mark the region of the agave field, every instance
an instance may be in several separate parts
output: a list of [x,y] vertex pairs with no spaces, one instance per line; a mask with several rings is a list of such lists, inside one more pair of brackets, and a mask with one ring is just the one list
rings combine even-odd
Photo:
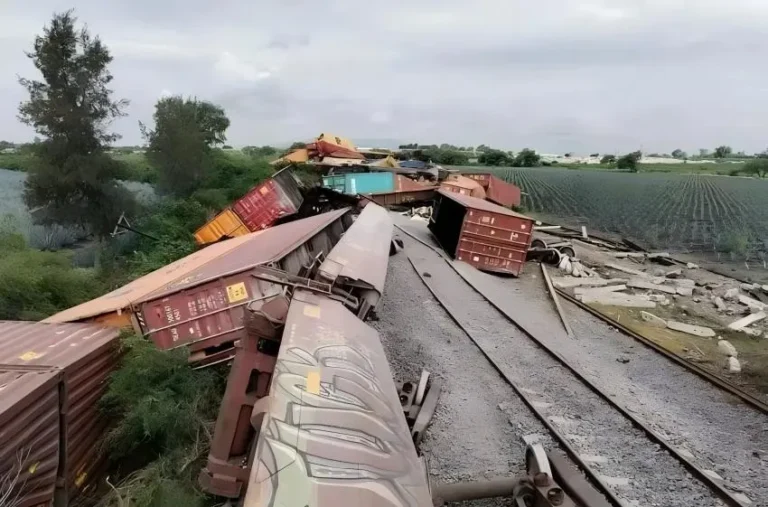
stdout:
[[497,170],[501,177],[518,185],[524,191],[523,204],[527,212],[542,219],[548,219],[572,226],[586,225],[589,230],[628,238],[648,248],[693,253],[728,254],[732,258],[742,258],[764,261],[768,252],[768,181],[751,178],[691,174],[629,173],[541,168],[506,168]]

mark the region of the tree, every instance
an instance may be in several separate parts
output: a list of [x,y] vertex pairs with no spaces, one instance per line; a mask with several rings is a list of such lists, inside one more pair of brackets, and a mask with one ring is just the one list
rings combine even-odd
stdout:
[[722,145],[724,146],[720,146],[715,149],[714,154],[715,158],[723,159],[724,158],[728,157],[732,152],[732,148],[729,146]]
[[223,109],[211,103],[190,98],[185,99],[179,96],[163,97],[157,102],[154,115],[155,129],[150,131],[145,125],[140,124],[142,133],[148,144],[147,157],[158,169],[160,191],[178,196],[188,196],[199,187],[211,169],[211,147],[226,142],[225,132],[229,125],[229,121]]
[[616,165],[618,169],[625,169],[631,172],[638,172],[638,164],[642,156],[642,151],[637,151],[625,155],[617,160]]
[[598,153],[592,153],[591,155],[590,153],[590,158],[596,158],[600,156],[600,154]]
[[710,150],[702,148],[699,150],[700,157],[705,157],[709,156],[710,152]]
[[478,158],[478,162],[483,165],[488,166],[507,166],[511,164],[511,160],[509,156],[505,152],[498,150],[489,150],[481,153]]
[[307,147],[306,143],[297,141],[297,142],[292,143],[288,150],[292,151],[298,149],[303,149]]
[[602,157],[600,164],[611,164],[616,163],[617,159],[618,158],[614,155],[610,154]]
[[86,28],[76,29],[72,10],[54,15],[50,23],[34,41],[33,51],[27,54],[42,75],[43,81],[19,77],[19,82],[29,93],[29,100],[19,105],[19,120],[33,128],[43,138],[32,146],[37,157],[25,183],[24,200],[38,223],[81,227],[103,238],[112,230],[121,212],[130,210],[133,205],[132,195],[115,180],[122,174],[122,166],[106,153],[106,148],[119,137],[107,129],[113,119],[124,115],[127,100],[112,101],[112,90],[108,87],[113,78],[108,69],[113,57],[98,37],[92,37]]
[[671,154],[672,157],[678,159],[682,159],[687,157],[686,153],[680,149],[675,149]]
[[248,155],[253,157],[264,156],[275,156],[279,151],[275,148],[267,145],[262,147],[252,146],[247,146],[242,149],[242,152]]
[[768,158],[761,157],[750,161],[745,164],[743,172],[754,175],[761,178],[765,178],[768,174]]
[[539,165],[541,157],[533,150],[526,148],[517,154],[511,164],[515,167],[534,167]]

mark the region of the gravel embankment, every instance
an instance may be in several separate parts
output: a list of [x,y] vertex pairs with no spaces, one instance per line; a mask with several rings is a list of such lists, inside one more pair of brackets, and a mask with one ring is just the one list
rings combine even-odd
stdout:
[[[706,486],[691,476],[675,459],[652,442],[619,413],[580,382],[472,289],[434,252],[406,237],[406,252],[422,273],[427,272],[432,275],[425,280],[448,308],[513,381],[531,393],[556,427],[569,438],[572,444],[582,455],[592,457],[594,468],[606,478],[614,492],[630,505],[697,506],[723,505]],[[548,320],[545,316],[532,314],[528,317],[553,326],[559,326],[558,320]]]
[[[546,434],[546,429],[530,412],[465,334],[450,318],[417,276],[404,253],[391,257],[384,296],[377,310],[380,321],[369,322],[379,333],[396,380],[418,380],[422,367],[443,380],[444,386],[436,415],[422,442],[422,450],[427,458],[432,479],[437,482],[455,482],[461,480],[477,480],[505,476],[515,476],[524,473],[524,434]],[[506,500],[472,502],[473,507],[509,505]],[[548,449],[554,446],[546,436],[542,441]]]
[[[727,488],[759,505],[768,505],[768,417],[643,345],[569,302],[562,301],[567,318],[575,334],[574,339],[566,338],[536,265],[532,265],[521,279],[507,279],[485,274],[456,264],[479,288],[517,321],[549,346],[558,351],[587,378],[658,433],[700,467],[722,477]],[[541,329],[544,322],[549,322],[549,333]]]

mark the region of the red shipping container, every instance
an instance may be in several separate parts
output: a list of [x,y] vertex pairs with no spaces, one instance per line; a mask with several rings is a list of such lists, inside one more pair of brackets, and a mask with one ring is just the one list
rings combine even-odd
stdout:
[[474,266],[480,270],[510,274],[518,276],[522,271],[531,242],[534,220],[530,218],[484,200],[442,190],[438,190],[435,208],[429,227],[446,251],[455,258]]
[[512,207],[519,206],[521,202],[521,193],[520,188],[499,178],[488,173],[465,173],[464,176],[473,179],[483,186],[486,192],[486,199],[501,206],[508,207]]
[[299,183],[287,167],[267,180],[251,189],[248,193],[233,203],[232,209],[251,232],[255,232],[270,227],[279,219],[297,212],[302,203],[302,198],[299,188]]

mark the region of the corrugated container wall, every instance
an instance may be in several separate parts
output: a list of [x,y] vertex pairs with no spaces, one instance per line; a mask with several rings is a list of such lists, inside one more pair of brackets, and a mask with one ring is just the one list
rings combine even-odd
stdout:
[[[99,411],[98,403],[106,388],[109,375],[116,367],[119,359],[118,344],[118,330],[85,324],[48,324],[33,322],[16,322],[0,321],[0,364],[6,369],[16,368],[28,371],[59,371],[59,381],[56,387],[56,409],[58,414],[54,424],[39,429],[41,435],[48,431],[55,431],[62,451],[57,457],[56,472],[59,492],[63,498],[73,498],[93,488],[102,471],[105,458],[100,440],[108,427],[110,420]],[[15,445],[13,440],[0,437],[0,454],[7,454],[7,445]],[[27,428],[35,428],[38,422],[32,413],[27,420]],[[41,471],[42,459],[39,465],[31,464],[31,468]],[[40,402],[34,413],[44,408],[45,403]],[[23,409],[15,408],[13,412],[22,413]],[[0,432],[7,431],[4,426]]]
[[233,203],[232,209],[252,233],[253,232],[270,227],[279,219],[296,213],[302,204],[303,200],[300,190],[300,184],[288,167],[276,173],[273,177],[254,187],[245,195]]
[[486,199],[501,206],[508,207],[512,207],[519,206],[521,202],[521,192],[520,188],[497,177],[488,173],[464,173],[465,176],[476,181],[482,185],[486,192]]
[[17,501],[8,505],[27,507],[52,504],[54,498],[59,461],[60,432],[59,427],[60,408],[59,399],[59,372],[54,369],[31,370],[3,364],[0,368],[0,462],[0,478],[17,477],[15,484],[9,484],[0,479],[0,505],[7,505],[2,500],[4,495]]
[[481,270],[511,274],[517,276],[521,273],[526,260],[526,256],[532,239],[533,219],[481,199],[440,190],[437,194],[434,211],[429,227],[446,251],[457,259],[468,263]]
[[280,286],[259,280],[252,275],[253,268],[269,262],[294,275],[321,253],[326,257],[349,225],[349,210],[344,209],[285,224],[264,231],[254,240],[221,256],[214,261],[186,274],[184,278],[167,284],[137,303],[140,326],[145,334],[162,350],[183,346],[190,347],[190,361],[203,366],[227,360],[234,354],[234,345],[240,338],[244,328],[243,318],[246,307],[257,311],[262,301],[281,292]]
[[350,195],[391,192],[395,190],[395,175],[390,172],[372,172],[368,173],[348,173],[341,175],[333,175],[324,177],[323,182],[325,186]]
[[195,240],[198,245],[204,245],[216,242],[221,240],[244,235],[250,232],[243,222],[240,219],[231,209],[227,208],[195,232],[194,236]]

